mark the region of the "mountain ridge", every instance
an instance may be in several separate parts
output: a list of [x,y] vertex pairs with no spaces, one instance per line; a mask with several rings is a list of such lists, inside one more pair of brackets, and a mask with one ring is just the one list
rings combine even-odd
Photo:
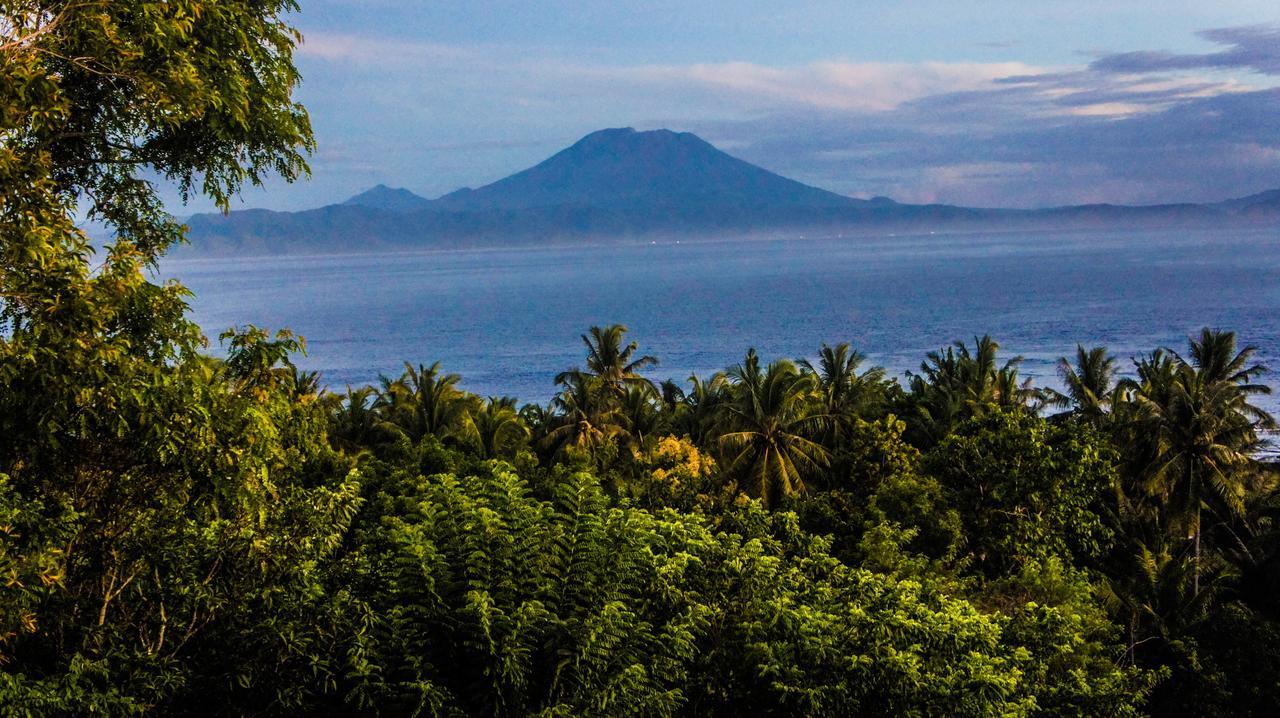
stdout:
[[191,216],[189,253],[331,253],[530,244],[600,238],[617,240],[690,236],[784,235],[819,232],[859,234],[886,231],[939,231],[989,229],[1057,229],[1280,224],[1280,188],[1212,204],[1177,203],[1134,206],[1101,203],[1026,210],[902,204],[884,196],[866,200],[847,197],[782,176],[725,153],[692,133],[613,127],[593,132],[534,166],[478,188],[464,188],[433,199],[381,184],[339,203],[300,212],[249,210]]

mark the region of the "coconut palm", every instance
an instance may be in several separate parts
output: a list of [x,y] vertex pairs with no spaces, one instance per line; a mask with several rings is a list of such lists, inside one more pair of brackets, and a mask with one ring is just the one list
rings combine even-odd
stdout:
[[572,374],[564,377],[564,389],[554,398],[552,405],[555,415],[547,421],[548,428],[543,441],[557,452],[571,448],[590,452],[610,442],[625,430],[622,425],[623,419],[615,401],[606,401],[604,392],[600,387],[601,379],[584,374]]
[[[648,355],[635,357],[639,345],[634,341],[624,345],[624,337],[628,330],[625,325],[615,324],[605,327],[592,326],[588,334],[581,337],[588,351],[585,371],[577,368],[558,374],[555,383],[567,386],[571,379],[581,380],[589,377],[595,380],[591,384],[614,398],[620,398],[630,386],[647,386],[652,388],[652,382],[638,373],[640,369],[658,364],[658,359]],[[579,387],[588,385],[580,382]]]
[[1088,349],[1078,343],[1074,366],[1066,357],[1058,359],[1058,371],[1066,390],[1066,395],[1057,395],[1052,402],[1059,405],[1072,404],[1076,413],[1095,423],[1104,416],[1109,407],[1115,385],[1116,359],[1110,355],[1105,347],[1095,347]]
[[921,374],[907,373],[914,415],[908,417],[914,432],[927,443],[939,441],[959,421],[982,413],[990,406],[1025,407],[1039,399],[1040,393],[1032,388],[1030,380],[1019,381],[1018,369],[1023,357],[1014,357],[1001,366],[997,365],[998,344],[988,335],[975,339],[973,352],[961,341],[937,351],[930,352],[921,366]]
[[695,374],[689,376],[690,390],[686,394],[684,400],[684,410],[677,415],[677,427],[680,432],[688,436],[696,443],[705,447],[711,443],[719,428],[719,424],[730,396],[728,377],[721,371],[704,380]]
[[1205,618],[1225,576],[1219,572],[1209,576],[1203,589],[1188,587],[1196,582],[1194,559],[1184,551],[1174,552],[1162,541],[1152,548],[1138,542],[1124,569],[1117,577],[1100,585],[1101,596],[1114,612],[1124,617],[1126,632],[1126,663],[1136,663],[1138,648],[1157,640],[1164,650],[1183,651],[1182,638],[1197,623]]
[[354,389],[348,384],[345,394],[331,408],[329,437],[332,444],[338,449],[353,453],[370,446],[377,441],[382,432],[380,428],[381,418],[372,405],[375,389],[367,386]]
[[849,343],[841,343],[833,348],[823,343],[816,368],[807,358],[800,361],[799,366],[805,371],[815,376],[822,399],[824,413],[841,419],[839,426],[863,413],[870,405],[883,398],[885,378],[884,368],[873,367],[860,374],[858,370],[867,358],[860,352],[852,349]]
[[1251,381],[1267,371],[1261,364],[1249,364],[1255,349],[1249,346],[1237,352],[1234,333],[1204,330],[1198,340],[1190,340],[1190,364],[1171,352],[1139,364],[1141,384],[1135,397],[1153,445],[1153,457],[1148,469],[1147,487],[1164,508],[1170,528],[1193,540],[1195,592],[1199,591],[1202,512],[1207,509],[1225,520],[1242,514],[1252,454],[1262,445],[1258,431],[1275,427],[1275,419],[1248,401],[1250,397],[1270,390]]
[[515,399],[511,397],[491,397],[487,398],[471,417],[472,439],[480,456],[485,459],[510,457],[530,437],[530,430],[517,413]]
[[732,476],[740,476],[749,494],[761,499],[767,507],[783,496],[794,496],[805,491],[803,475],[829,465],[827,450],[809,437],[824,428],[827,416],[820,411],[812,375],[800,372],[792,362],[785,360],[775,361],[762,371],[756,352],[752,348],[743,363],[729,370],[728,375],[732,388],[731,397],[724,410],[728,431],[719,437],[720,447],[728,459],[727,472]]
[[[1189,347],[1193,365],[1211,382],[1224,382],[1235,386],[1235,392],[1245,397],[1270,394],[1272,389],[1267,385],[1252,381],[1270,372],[1265,365],[1252,361],[1258,349],[1250,344],[1237,350],[1237,339],[1234,332],[1203,328],[1198,339],[1189,339]],[[1266,429],[1275,428],[1275,420],[1270,415],[1245,401],[1239,409],[1260,428]]]
[[682,388],[673,379],[665,379],[658,386],[658,388],[664,410],[670,412],[676,411],[685,401],[686,395]]
[[661,397],[652,389],[641,385],[629,386],[619,402],[619,416],[626,429],[628,443],[634,455],[639,456],[648,452],[668,426],[667,417],[661,410]]
[[439,361],[428,367],[420,364],[416,368],[406,361],[406,371],[399,379],[391,380],[386,377],[381,378],[382,389],[375,404],[386,418],[388,428],[399,432],[416,442],[429,434],[439,438],[460,437],[466,433],[471,413],[479,404],[477,398],[457,388],[461,378],[458,374],[442,374]]
[[291,377],[289,382],[294,398],[303,401],[313,400],[319,398],[326,392],[321,384],[319,372],[299,370],[295,365],[290,365]]

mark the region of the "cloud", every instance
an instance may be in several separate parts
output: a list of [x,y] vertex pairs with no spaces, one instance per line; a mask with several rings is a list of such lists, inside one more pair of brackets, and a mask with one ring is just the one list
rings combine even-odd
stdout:
[[835,59],[782,67],[739,61],[708,63],[615,65],[552,53],[532,53],[526,48],[499,46],[455,46],[326,33],[309,33],[299,52],[304,58],[331,63],[351,63],[388,72],[418,71],[433,83],[464,84],[530,102],[530,97],[549,96],[561,98],[599,91],[603,87],[659,94],[658,100],[685,104],[690,99],[721,108],[776,110],[782,106],[870,112],[889,110],[911,100],[935,94],[980,89],[1006,76],[1046,73],[1049,69],[1016,62],[976,63],[959,62],[887,63]]
[[1090,63],[1090,69],[1100,72],[1127,74],[1135,74],[1182,70],[1211,69],[1245,69],[1265,75],[1280,75],[1280,25],[1254,25],[1241,27],[1212,29],[1200,32],[1199,36],[1213,43],[1229,46],[1225,50],[1204,54],[1181,54],[1159,51],[1139,51],[1106,55]]
[[702,129],[711,135],[758,138],[736,151],[746,159],[821,186],[857,196],[887,194],[901,200],[992,206],[1048,206],[1089,202],[1156,203],[1170,201],[1200,201],[1244,195],[1280,185],[1280,94],[1280,89],[1267,88],[1186,98],[1154,109],[1110,115],[1038,111],[1036,104],[1055,104],[1031,89],[970,93],[921,99],[891,113],[860,117],[832,114],[802,118],[782,115],[761,121],[712,125]]
[[1047,67],[1018,62],[858,62],[841,57],[784,66],[745,61],[617,64],[585,52],[491,44],[457,45],[311,32],[299,52],[305,77],[325,77],[325,82],[302,85],[323,147],[330,136],[349,147],[319,159],[316,174],[348,172],[341,191],[358,190],[371,176],[432,195],[493,180],[524,167],[588,131],[608,126],[668,127],[695,131],[725,150],[778,172],[846,194],[988,206],[1039,206],[1101,201],[1136,202],[1219,199],[1280,186],[1280,27],[1248,26],[1199,33],[1221,49],[1202,54],[1141,51],[1104,54],[1086,65]]
[[1037,71],[1034,67],[1020,63],[858,63],[843,61],[823,61],[793,67],[777,68],[742,62],[672,66],[654,66],[612,72],[618,76],[664,83],[680,83],[728,93],[771,107],[782,105],[867,112],[892,110],[908,101],[937,94],[982,88],[1003,77]]
[[296,53],[302,57],[334,62],[353,62],[367,65],[396,66],[420,65],[424,60],[445,62],[472,61],[484,57],[484,49],[479,47],[467,47],[438,43],[414,42],[336,33],[308,32]]

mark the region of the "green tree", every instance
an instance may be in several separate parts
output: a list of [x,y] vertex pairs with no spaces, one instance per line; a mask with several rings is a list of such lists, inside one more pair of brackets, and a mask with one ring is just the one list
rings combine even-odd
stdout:
[[1069,401],[1076,412],[1096,426],[1108,410],[1115,385],[1116,359],[1110,355],[1105,347],[1095,347],[1088,349],[1078,344],[1074,366],[1065,357],[1058,360],[1058,372],[1066,388],[1066,395],[1053,402],[1062,405]]
[[977,569],[994,578],[1033,558],[1063,558],[1079,566],[1098,561],[1110,547],[1111,535],[1099,512],[1116,485],[1115,459],[1108,445],[1085,425],[1055,427],[1029,412],[1002,409],[968,420],[927,455],[927,473],[938,478],[960,515],[969,550]]
[[348,385],[345,392],[332,406],[330,416],[329,435],[331,442],[336,448],[349,453],[357,453],[372,446],[387,437],[381,425],[383,421],[373,405],[375,394],[373,387],[365,387],[353,388]]
[[702,446],[710,446],[714,442],[730,398],[730,386],[728,376],[723,372],[717,372],[705,380],[694,374],[687,379],[691,387],[684,400],[684,410],[676,417],[679,430]]
[[416,368],[406,361],[404,375],[394,380],[384,377],[376,404],[385,417],[387,428],[399,432],[415,443],[429,435],[442,439],[451,438],[462,440],[469,430],[472,412],[479,406],[477,398],[457,388],[457,384],[462,380],[458,374],[443,374],[438,361],[429,366],[419,364]]
[[473,437],[477,449],[481,458],[511,458],[529,439],[530,431],[516,411],[516,399],[509,397],[494,397],[490,396],[471,419],[474,431]]
[[[697,515],[611,507],[592,475],[566,472],[553,482],[550,500],[536,500],[525,481],[505,467],[492,465],[471,474],[400,478],[368,484],[391,496],[369,496],[359,522],[376,542],[356,547],[349,574],[334,577],[368,603],[369,628],[356,636],[350,653],[361,658],[351,676],[348,706],[360,714],[725,715],[857,715],[883,711],[907,715],[1033,715],[1043,703],[1065,715],[1098,712],[1129,716],[1144,695],[1141,671],[1117,669],[1095,659],[1064,610],[1022,618],[1012,633],[1003,619],[921,584],[847,567],[826,554],[827,541],[801,532],[792,514],[766,512],[755,501],[725,518],[725,530],[714,531]],[[1033,653],[1022,642],[1043,639]],[[694,455],[684,446],[681,463]]]
[[910,394],[906,397],[907,412],[903,415],[917,444],[928,447],[941,440],[960,422],[968,418],[981,415],[991,408],[1024,408],[1039,397],[1039,393],[1031,387],[1030,380],[1021,383],[1017,371],[1023,357],[1015,357],[999,366],[997,356],[999,344],[988,336],[975,339],[972,353],[963,342],[929,353],[918,374],[908,373]]
[[843,432],[853,420],[869,412],[884,400],[885,373],[883,368],[873,367],[859,374],[859,369],[867,358],[844,342],[832,348],[824,343],[819,354],[819,362],[816,366],[806,359],[799,362],[800,369],[817,377],[818,390],[822,397],[823,413],[835,419],[832,423],[832,431]]
[[[647,355],[635,357],[639,345],[634,341],[624,345],[625,335],[628,330],[625,325],[616,324],[605,327],[592,326],[589,333],[581,338],[588,351],[585,371],[576,369],[563,372],[556,377],[556,384],[568,385],[571,380],[576,380],[582,385],[594,386],[605,392],[613,399],[620,399],[629,387],[641,386],[653,389],[652,382],[638,373],[641,369],[658,364],[657,358]],[[588,379],[594,380],[588,384],[581,383]]]
[[291,358],[293,353],[305,353],[305,340],[288,330],[278,330],[274,339],[269,338],[268,332],[250,324],[242,331],[233,328],[223,332],[218,338],[227,343],[228,353],[225,364],[226,374],[238,390],[263,393],[282,387],[297,387],[300,376]]
[[617,437],[625,432],[624,421],[616,402],[608,399],[608,395],[599,387],[599,379],[584,375],[566,376],[563,383],[565,388],[554,398],[552,404],[555,414],[546,423],[546,431],[543,441],[558,452],[572,450],[589,455],[611,444]]
[[1152,439],[1154,455],[1148,469],[1147,486],[1165,510],[1168,528],[1191,539],[1194,553],[1193,592],[1198,594],[1201,556],[1202,512],[1207,509],[1225,520],[1242,514],[1246,495],[1246,482],[1253,452],[1260,446],[1258,431],[1275,427],[1275,419],[1249,402],[1251,396],[1269,392],[1269,387],[1252,383],[1252,378],[1266,372],[1265,366],[1249,363],[1256,349],[1250,346],[1237,351],[1234,333],[1204,330],[1199,339],[1190,341],[1191,363],[1176,358],[1145,370],[1136,397]]
[[805,490],[803,475],[829,464],[828,451],[812,438],[828,418],[815,407],[813,378],[798,371],[795,365],[786,360],[775,361],[762,371],[755,350],[749,350],[743,363],[728,371],[732,397],[725,410],[725,431],[719,437],[720,447],[727,458],[726,469],[731,476],[741,477],[741,484],[749,494],[762,500],[766,506],[774,504],[782,497],[800,494]]
[[[183,236],[182,225],[165,212],[148,177],[158,174],[225,207],[238,189],[274,173],[290,180],[303,174],[311,136],[306,114],[290,97],[298,78],[291,59],[298,34],[281,19],[290,2],[42,2],[9,2],[0,11],[0,393],[0,508],[6,528],[0,540],[0,561],[13,571],[0,592],[0,619],[9,630],[0,641],[0,704],[5,712],[34,715],[181,713],[201,706],[235,714],[270,705],[282,711],[325,689],[339,604],[319,589],[319,566],[338,544],[357,502],[356,483],[324,442],[325,413],[317,401],[300,401],[285,360],[292,338],[236,334],[227,363],[200,356],[205,340],[185,317],[187,293],[178,284],[153,285],[143,270]],[[76,224],[80,209],[110,227],[115,237],[98,257]]]

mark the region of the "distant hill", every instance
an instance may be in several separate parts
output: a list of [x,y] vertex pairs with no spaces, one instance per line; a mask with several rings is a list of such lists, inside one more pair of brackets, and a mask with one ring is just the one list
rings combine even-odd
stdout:
[[432,200],[405,190],[380,185],[338,204],[295,213],[254,210],[192,216],[189,221],[191,246],[182,251],[187,254],[338,253],[470,246],[694,236],[783,235],[801,233],[867,233],[889,231],[947,231],[989,228],[1115,228],[1175,226],[1280,225],[1280,189],[1215,204],[1181,204],[1134,206],[1099,204],[1031,210],[984,209],[939,205],[903,205],[883,196],[861,201],[800,183],[728,155],[693,134],[661,130],[642,132],[624,128],[597,131],[529,169],[477,189],[462,189]]
[[399,212],[411,212],[432,208],[432,201],[401,188],[391,188],[385,185],[380,184],[368,190],[350,198],[341,204],[347,206],[357,206]]
[[1280,219],[1280,189],[1276,189],[1241,198],[1219,203],[1213,206],[1243,217],[1266,220],[1275,220]]

